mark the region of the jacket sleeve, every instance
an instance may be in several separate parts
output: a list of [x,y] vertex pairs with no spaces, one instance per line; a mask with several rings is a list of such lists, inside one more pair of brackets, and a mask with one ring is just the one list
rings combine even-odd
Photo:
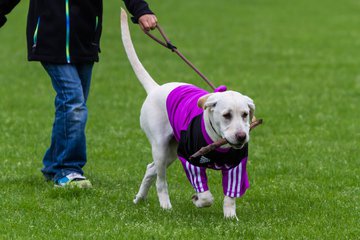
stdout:
[[11,12],[11,10],[21,1],[19,0],[0,0],[0,27],[2,27],[5,23],[7,19],[6,19],[5,15],[6,15]]
[[143,15],[148,14],[154,14],[149,8],[148,3],[143,0],[123,0],[125,3],[126,7],[131,14],[133,15],[132,20],[134,23],[138,23],[138,19]]

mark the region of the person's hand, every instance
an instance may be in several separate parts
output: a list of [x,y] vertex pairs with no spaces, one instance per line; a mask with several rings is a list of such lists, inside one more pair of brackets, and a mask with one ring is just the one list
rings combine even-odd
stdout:
[[155,15],[151,14],[144,14],[146,15],[142,15],[138,20],[138,22],[140,26],[143,31],[147,31],[155,29],[157,24],[157,19]]

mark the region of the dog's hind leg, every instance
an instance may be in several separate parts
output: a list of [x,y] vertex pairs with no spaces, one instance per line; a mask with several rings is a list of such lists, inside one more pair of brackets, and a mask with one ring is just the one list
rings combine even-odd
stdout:
[[161,207],[165,209],[171,209],[171,204],[169,198],[166,177],[166,169],[176,158],[176,154],[177,144],[174,140],[173,130],[168,119],[166,107],[166,99],[168,94],[174,86],[168,87],[160,87],[156,91],[156,89],[151,92],[146,99],[142,107],[140,117],[140,124],[148,139],[151,145],[152,149],[153,164],[150,164],[144,178],[142,186],[140,188],[137,198],[145,197],[154,178],[155,172],[157,177],[156,184],[157,191]]
[[147,167],[146,172],[143,179],[138,193],[133,201],[136,204],[141,200],[145,199],[151,186],[155,179],[156,175],[156,166],[154,162],[153,162],[147,165]]
[[170,209],[172,208],[168,192],[168,185],[166,179],[166,170],[169,165],[175,160],[175,153],[174,149],[177,149],[170,143],[167,143],[163,144],[153,144],[152,147],[152,151],[154,160],[156,167],[157,177],[156,184],[157,192],[160,204],[160,206],[164,209]]
[[163,147],[155,147],[158,145],[153,144],[153,154],[154,162],[147,165],[147,169],[143,179],[139,190],[133,202],[136,204],[140,201],[146,198],[149,190],[155,179],[159,168],[162,173],[158,178],[157,185],[157,190],[161,207],[167,209],[171,208],[170,200],[165,199],[169,199],[168,195],[166,179],[166,169],[176,158],[176,152],[177,144],[170,140],[170,143]]

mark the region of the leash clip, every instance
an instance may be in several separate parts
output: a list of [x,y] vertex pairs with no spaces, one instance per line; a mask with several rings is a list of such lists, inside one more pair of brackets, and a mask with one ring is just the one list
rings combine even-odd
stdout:
[[169,40],[167,43],[166,41],[167,48],[171,50],[172,52],[176,51],[174,50],[177,49],[177,47],[173,45]]

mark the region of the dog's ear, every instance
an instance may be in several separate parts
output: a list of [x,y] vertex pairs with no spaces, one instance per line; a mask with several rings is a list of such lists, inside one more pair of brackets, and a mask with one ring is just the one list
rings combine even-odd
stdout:
[[254,118],[255,109],[255,105],[253,100],[249,97],[248,96],[244,96],[246,99],[248,105],[250,109],[250,114],[249,118],[250,122],[252,122]]
[[198,104],[198,107],[205,109],[210,106],[207,102],[208,98],[212,95],[214,94],[212,93],[208,93],[210,94],[207,94],[198,99],[197,106]]

